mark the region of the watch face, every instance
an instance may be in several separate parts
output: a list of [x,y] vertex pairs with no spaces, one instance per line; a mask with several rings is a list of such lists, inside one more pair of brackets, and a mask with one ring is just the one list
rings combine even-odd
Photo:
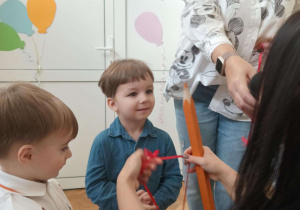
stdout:
[[216,65],[216,69],[221,75],[223,64],[223,63],[220,58],[217,58]]

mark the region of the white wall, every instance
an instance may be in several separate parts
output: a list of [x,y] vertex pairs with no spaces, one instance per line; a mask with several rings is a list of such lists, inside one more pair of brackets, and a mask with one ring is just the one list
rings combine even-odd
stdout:
[[[38,76],[41,87],[51,92],[67,104],[74,111],[79,123],[79,133],[76,139],[69,144],[74,154],[61,171],[58,179],[64,189],[84,187],[84,179],[89,152],[94,137],[101,131],[108,127],[114,118],[114,113],[107,109],[105,98],[97,84],[102,73],[112,60],[125,57],[140,59],[146,62],[153,71],[155,78],[155,89],[156,105],[153,112],[149,117],[154,125],[168,132],[173,139],[177,152],[180,153],[179,143],[176,130],[174,109],[172,99],[167,104],[161,94],[164,83],[162,76],[164,71],[166,77],[175,54],[180,28],[180,14],[183,7],[183,1],[175,0],[96,0],[78,1],[66,0],[62,1],[56,0],[57,8],[55,19],[47,34],[42,35],[35,32],[32,38],[20,33],[20,38],[26,42],[25,52],[20,49],[8,52],[0,52],[0,86],[4,86],[13,81],[29,81],[37,84],[35,77],[37,70],[34,42],[35,40],[39,54],[44,54],[41,60],[42,71]],[[141,13],[147,11],[153,12],[160,18],[163,28],[164,54],[162,48],[146,41],[135,31],[134,24],[135,18]],[[95,50],[95,47],[114,47],[114,52]],[[27,0],[20,0],[26,5]],[[30,54],[33,61],[28,58]],[[0,0],[0,4],[5,1]]]

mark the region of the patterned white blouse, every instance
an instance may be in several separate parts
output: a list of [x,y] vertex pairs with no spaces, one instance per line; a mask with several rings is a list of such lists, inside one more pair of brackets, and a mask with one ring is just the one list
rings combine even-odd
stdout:
[[260,37],[268,38],[272,38],[285,20],[295,11],[300,9],[300,0],[185,0],[186,4],[182,14],[182,33],[180,38],[175,60],[171,66],[165,88],[164,95],[168,101],[171,97],[178,99],[183,99],[183,86],[186,82],[192,95],[200,81],[204,86],[220,84],[209,106],[210,109],[223,115],[231,119],[241,121],[251,121],[240,109],[238,109],[235,105],[228,91],[225,77],[220,76],[215,69],[215,65],[211,59],[211,54],[218,45],[226,43],[233,46],[241,57],[257,68],[259,53],[253,50],[256,42]]

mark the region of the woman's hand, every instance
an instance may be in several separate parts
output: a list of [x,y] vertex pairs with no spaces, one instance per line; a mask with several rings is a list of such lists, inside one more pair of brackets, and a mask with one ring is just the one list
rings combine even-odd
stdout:
[[[190,146],[184,153],[186,158],[185,157],[185,162],[192,163],[201,166],[209,175],[209,177],[215,181],[219,181],[220,179],[220,175],[221,175],[223,171],[222,170],[224,166],[227,166],[224,162],[219,159],[210,149],[209,147],[204,146],[204,153],[203,157],[200,157],[192,156],[192,150]],[[192,169],[191,167],[191,172],[195,172],[195,167],[193,167]]]
[[257,72],[249,63],[240,57],[238,56],[232,56],[226,60],[225,70],[229,92],[235,103],[238,108],[240,109],[247,115],[251,118],[253,118],[254,109],[256,101],[249,91],[248,85],[250,80]]
[[142,161],[146,159],[147,158],[144,154],[143,150],[139,149],[131,155],[127,160],[124,166],[119,175],[120,178],[125,179],[130,182],[134,184],[135,188],[136,189],[137,189],[140,183],[146,183],[151,175],[151,171],[156,170],[156,165],[162,164],[162,160],[159,158],[152,158],[142,172],[140,169],[141,169]]
[[[120,210],[126,210],[128,209],[141,210],[154,208],[151,205],[143,204],[140,201],[136,192],[136,190],[139,186],[140,183],[146,183],[152,171],[156,169],[156,165],[162,164],[162,160],[159,158],[148,159],[144,154],[143,150],[139,149],[131,155],[127,160],[117,179],[117,195],[118,205]],[[146,159],[148,163],[141,172],[142,161]]]
[[[225,72],[228,86],[228,90],[236,105],[240,109],[247,115],[252,118],[256,101],[251,94],[248,88],[248,85],[251,78],[256,74],[256,70],[249,63],[243,59],[237,54],[226,59],[225,64]],[[215,48],[212,54],[212,61],[216,64],[217,57],[229,52],[235,52],[232,46],[228,44],[222,44]]]
[[[208,173],[210,178],[214,180],[215,181],[219,181],[222,183],[226,190],[233,200],[235,199],[234,188],[235,190],[234,185],[236,180],[237,174],[237,172],[235,171],[216,156],[208,147],[204,146],[203,145],[204,153],[203,157],[200,157],[192,156],[192,150],[190,146],[184,153],[185,162],[192,163],[193,163],[202,167],[202,169]],[[194,167],[190,170],[195,171]]]

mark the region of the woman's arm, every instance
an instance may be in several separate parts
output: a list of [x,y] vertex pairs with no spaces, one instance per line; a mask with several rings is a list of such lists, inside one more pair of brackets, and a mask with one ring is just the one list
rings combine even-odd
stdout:
[[120,210],[126,210],[130,209],[135,210],[145,210],[144,206],[143,205],[139,200],[136,193],[136,184],[134,179],[124,172],[125,173],[120,173],[119,177],[118,175],[117,186],[117,197],[118,205]]
[[[194,45],[201,50],[202,54],[206,59],[216,63],[217,58],[229,52],[236,52],[225,31],[225,24],[220,6],[213,0],[197,0],[186,5],[182,15],[182,30],[184,34]],[[225,63],[225,70],[229,93],[233,98],[237,106],[250,117],[252,117],[256,101],[251,94],[248,88],[248,82],[253,77],[256,72],[254,68],[245,60],[239,56],[230,56]]]

